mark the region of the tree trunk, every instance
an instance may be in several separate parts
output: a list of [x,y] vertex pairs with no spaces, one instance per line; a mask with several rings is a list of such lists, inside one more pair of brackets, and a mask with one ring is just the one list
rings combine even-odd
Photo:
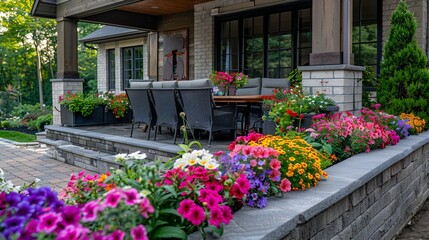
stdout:
[[37,73],[39,89],[39,99],[40,109],[43,110],[44,110],[43,90],[42,74],[41,69],[41,54],[37,45],[37,43],[36,42],[35,47],[37,58]]

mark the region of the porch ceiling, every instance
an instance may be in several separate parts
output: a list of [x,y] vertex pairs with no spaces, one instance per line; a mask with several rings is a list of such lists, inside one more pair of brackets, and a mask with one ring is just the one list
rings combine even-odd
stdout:
[[138,2],[117,8],[121,10],[139,13],[158,16],[167,15],[180,12],[188,11],[193,9],[194,5],[211,1],[213,0],[146,0]]

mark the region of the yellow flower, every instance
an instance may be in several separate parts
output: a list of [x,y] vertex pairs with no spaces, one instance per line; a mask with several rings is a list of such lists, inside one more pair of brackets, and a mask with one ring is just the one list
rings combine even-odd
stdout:
[[298,174],[302,175],[303,173],[304,175],[305,170],[301,168],[299,169],[298,170]]
[[291,162],[295,161],[295,157],[289,157],[289,159]]

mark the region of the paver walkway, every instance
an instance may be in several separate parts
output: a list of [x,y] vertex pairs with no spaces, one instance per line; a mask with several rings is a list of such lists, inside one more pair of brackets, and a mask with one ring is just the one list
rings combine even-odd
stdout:
[[[52,159],[42,153],[47,149],[41,148],[22,148],[9,143],[5,142],[0,139],[0,166],[4,171],[6,180],[11,180],[16,185],[20,185],[34,181],[35,177],[41,180],[38,184],[38,186],[47,186],[52,187],[55,191],[59,192],[62,188],[66,186],[71,174],[80,172],[83,169],[75,166]],[[87,171],[89,173],[94,174],[93,172]]]

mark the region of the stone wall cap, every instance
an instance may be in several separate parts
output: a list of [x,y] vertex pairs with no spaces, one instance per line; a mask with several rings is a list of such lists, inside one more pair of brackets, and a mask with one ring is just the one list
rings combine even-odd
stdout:
[[341,65],[326,65],[308,66],[300,66],[299,65],[298,70],[303,71],[307,71],[334,70],[341,70],[360,71],[364,71],[366,67],[354,65],[339,64]]

